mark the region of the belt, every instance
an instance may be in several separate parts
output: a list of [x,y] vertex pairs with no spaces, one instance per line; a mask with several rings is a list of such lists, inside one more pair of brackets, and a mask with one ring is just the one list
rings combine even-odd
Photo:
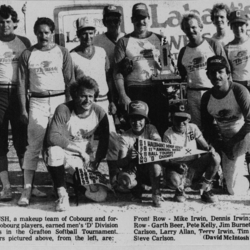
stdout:
[[16,88],[17,86],[17,84],[12,82],[10,82],[0,81],[0,88]]
[[46,91],[42,92],[34,92],[30,93],[30,97],[39,98],[44,98],[53,97],[60,96],[65,94],[65,91],[61,92],[63,91]]
[[187,87],[187,90],[196,91],[205,91],[211,89],[206,87],[197,88],[193,88]]

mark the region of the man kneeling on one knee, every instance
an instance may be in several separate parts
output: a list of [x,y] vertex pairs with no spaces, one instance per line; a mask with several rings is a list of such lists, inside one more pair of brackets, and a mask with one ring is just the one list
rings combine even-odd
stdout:
[[[94,99],[98,96],[99,90],[98,85],[95,80],[89,77],[83,77],[78,79],[76,83],[72,84],[70,88],[70,93],[73,100],[69,102],[59,105],[56,110],[48,130],[47,141],[50,147],[46,150],[45,154],[46,162],[59,198],[56,207],[56,211],[66,211],[69,207],[69,201],[67,192],[65,188],[65,169],[70,174],[75,173],[75,168],[83,166],[83,162],[88,163],[90,162],[90,167],[95,170],[103,158],[105,158],[107,152],[109,139],[109,125],[107,115],[103,109],[98,105],[94,103]],[[99,142],[95,157],[91,157],[91,151],[93,154],[92,143],[94,139],[94,135],[98,135]]]
[[170,144],[187,147],[193,150],[199,149],[209,151],[205,154],[197,155],[192,155],[174,159],[164,162],[166,183],[169,188],[177,190],[173,199],[178,202],[183,202],[186,200],[185,187],[193,185],[196,181],[200,181],[203,179],[201,190],[201,200],[205,202],[212,203],[217,201],[217,197],[211,192],[211,186],[213,178],[218,170],[220,162],[220,158],[219,154],[215,152],[214,148],[210,147],[207,143],[198,127],[195,124],[189,123],[191,116],[185,110],[185,105],[182,103],[176,103],[171,108],[171,114],[172,126],[164,134],[163,141]]

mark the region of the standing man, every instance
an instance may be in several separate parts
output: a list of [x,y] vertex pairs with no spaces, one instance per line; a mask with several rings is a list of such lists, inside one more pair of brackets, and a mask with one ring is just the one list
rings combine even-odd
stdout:
[[221,55],[225,56],[224,50],[221,44],[214,40],[207,38],[202,38],[202,33],[203,25],[200,16],[195,13],[191,12],[184,15],[181,22],[181,28],[188,38],[190,42],[184,47],[181,50],[178,57],[178,69],[183,80],[187,80],[187,89],[188,109],[191,116],[191,122],[196,124],[201,129],[200,104],[201,98],[204,92],[212,87],[211,83],[208,78],[206,74],[206,63],[208,58],[214,55]]
[[248,17],[242,10],[238,10],[232,12],[229,20],[231,28],[234,34],[234,39],[225,46],[225,51],[227,55],[231,67],[232,73],[232,77],[233,81],[237,82],[245,86],[250,90],[250,59],[249,61],[250,53],[250,40],[247,34],[248,22]]
[[211,12],[211,19],[216,28],[216,33],[213,34],[212,39],[219,41],[222,45],[223,47],[228,43],[233,40],[233,34],[228,25],[229,22],[230,10],[228,6],[222,3],[218,4],[215,4],[212,9]]
[[[118,106],[118,95],[115,84],[113,79],[114,57],[114,52],[115,46],[118,40],[125,35],[121,30],[122,12],[120,6],[109,5],[104,7],[103,12],[103,25],[107,28],[107,32],[100,35],[94,37],[94,45],[98,46],[102,48],[106,51],[110,64],[109,77],[110,83],[112,86],[113,95],[114,99],[113,100],[117,108]],[[119,136],[114,130],[110,135],[109,150],[107,156],[107,161],[109,168],[109,174],[111,182],[117,171],[117,167],[116,162],[118,158],[119,146]]]
[[[37,44],[26,50],[21,55],[19,63],[19,79],[18,92],[21,109],[21,119],[23,123],[28,124],[28,145],[25,153],[23,166],[24,170],[24,190],[18,202],[18,205],[23,206],[28,206],[31,193],[31,188],[34,175],[37,168],[39,157],[43,144],[45,134],[49,119],[53,116],[55,108],[60,104],[65,102],[65,92],[68,93],[67,88],[70,83],[74,81],[73,68],[71,57],[67,49],[57,45],[53,42],[53,38],[55,26],[53,21],[47,17],[37,18],[34,27],[34,32],[37,37]],[[28,115],[26,108],[26,98],[28,91],[30,95],[30,109]]]
[[8,161],[7,157],[8,149],[8,135],[9,121],[10,123],[14,147],[17,153],[20,166],[22,168],[24,154],[27,143],[27,125],[22,123],[20,120],[20,110],[17,96],[18,70],[18,59],[23,51],[31,46],[30,41],[26,38],[21,36],[15,35],[14,31],[17,27],[19,21],[17,13],[11,6],[1,5],[0,8],[0,178],[3,188],[0,194],[0,201],[7,201],[12,199],[12,193],[8,173]]
[[[207,75],[213,85],[213,88],[207,91],[203,96],[201,102],[202,125],[204,129],[204,135],[216,149],[222,152],[222,159],[223,175],[226,181],[228,192],[233,195],[236,194],[244,194],[249,188],[249,182],[245,175],[244,157],[246,152],[249,152],[250,148],[250,94],[244,86],[230,81],[230,73],[226,59],[221,56],[213,56],[207,60]],[[216,132],[213,129],[213,123],[215,119],[222,136],[220,142]]]
[[159,63],[160,49],[162,37],[148,30],[150,18],[147,6],[143,3],[138,3],[133,6],[131,20],[133,24],[134,28],[133,32],[119,39],[115,49],[115,70],[114,75],[119,97],[119,103],[126,111],[130,102],[134,100],[140,100],[147,103],[149,107],[149,118],[154,126],[155,125],[161,137],[168,126],[168,101],[164,96],[160,87],[156,82],[152,81],[152,75],[156,73],[156,71],[160,69]]

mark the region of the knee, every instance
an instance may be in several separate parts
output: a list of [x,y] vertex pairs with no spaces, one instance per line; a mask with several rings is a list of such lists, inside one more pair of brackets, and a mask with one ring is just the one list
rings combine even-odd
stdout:
[[162,168],[161,164],[157,163],[152,163],[149,165],[150,171],[154,176],[160,176],[162,173]]
[[45,151],[44,156],[46,164],[52,167],[55,167],[64,165],[64,151],[61,147],[57,146],[52,146],[54,147],[50,147],[46,150]]
[[166,186],[172,189],[176,189],[182,185],[183,180],[184,176],[180,174],[173,170],[169,170],[165,171],[164,177],[166,182]]
[[220,164],[221,163],[221,159],[220,155],[216,152],[214,153],[212,153],[210,154],[211,158],[211,164],[214,168],[214,170],[215,168],[218,172]]

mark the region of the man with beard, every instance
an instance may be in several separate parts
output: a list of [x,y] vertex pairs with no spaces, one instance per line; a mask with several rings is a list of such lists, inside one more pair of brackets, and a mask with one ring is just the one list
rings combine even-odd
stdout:
[[[213,88],[204,93],[201,102],[202,125],[204,129],[204,135],[214,147],[222,152],[222,161],[223,175],[226,181],[228,192],[233,195],[236,194],[245,194],[249,188],[249,182],[245,175],[247,174],[246,169],[244,165],[245,155],[250,149],[249,143],[250,137],[250,95],[247,89],[243,86],[230,80],[230,71],[227,62],[223,56],[213,56],[207,60],[207,75],[213,85]],[[213,129],[214,119],[219,127],[221,138],[218,137],[216,132]]]
[[130,102],[134,100],[141,100],[148,104],[149,108],[149,118],[152,124],[155,125],[160,135],[162,136],[168,124],[168,101],[163,92],[161,86],[152,80],[152,75],[161,69],[159,62],[160,50],[161,42],[163,37],[148,30],[150,18],[147,6],[143,3],[138,3],[133,6],[131,19],[134,28],[133,32],[119,39],[115,49],[115,69],[114,75],[119,97],[119,103],[123,109],[127,110]]
[[[36,20],[34,27],[34,32],[37,37],[37,44],[26,50],[21,54],[19,65],[19,77],[18,92],[21,110],[21,119],[23,123],[28,124],[28,145],[25,153],[23,166],[24,172],[24,189],[18,203],[19,206],[28,206],[32,189],[32,183],[35,172],[37,168],[37,164],[39,159],[39,155],[42,149],[47,126],[50,119],[53,116],[55,108],[60,104],[65,102],[65,95],[68,95],[68,87],[74,80],[72,61],[68,50],[54,43],[53,38],[55,26],[54,22],[48,18],[43,17]],[[29,109],[29,114],[27,113],[26,106],[26,97],[29,91],[30,96]]]
[[202,96],[204,92],[212,87],[211,83],[206,75],[206,62],[208,58],[214,55],[221,55],[225,56],[224,50],[221,44],[214,40],[207,38],[202,38],[202,33],[203,25],[200,16],[195,13],[191,12],[184,15],[181,22],[181,28],[188,38],[189,42],[186,46],[181,49],[178,57],[178,61],[177,65],[182,79],[187,81],[187,88],[188,110],[191,116],[191,122],[196,124],[197,126],[201,128],[200,107],[200,101]]

